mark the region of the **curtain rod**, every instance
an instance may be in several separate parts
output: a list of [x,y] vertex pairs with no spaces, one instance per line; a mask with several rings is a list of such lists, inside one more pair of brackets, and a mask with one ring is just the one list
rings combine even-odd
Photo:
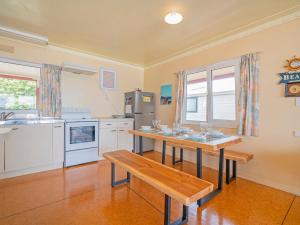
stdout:
[[[178,73],[180,73],[182,71],[193,71],[202,70],[200,69],[208,66],[208,65],[204,65],[196,68],[191,69],[187,69],[181,70],[177,72],[174,72],[173,75],[178,75]],[[244,55],[251,54],[256,54],[254,53],[259,54],[260,54],[263,52],[261,51],[257,51],[255,52],[245,53],[237,57],[232,58],[227,60],[222,60],[224,61],[228,61],[231,60],[236,59]],[[221,62],[223,61],[220,61],[215,63],[209,64],[210,65],[216,64]]]

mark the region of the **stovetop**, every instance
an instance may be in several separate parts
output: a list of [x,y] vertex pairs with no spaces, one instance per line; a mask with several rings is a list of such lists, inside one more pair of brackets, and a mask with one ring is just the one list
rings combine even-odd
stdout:
[[65,122],[97,122],[100,120],[93,118],[64,118]]

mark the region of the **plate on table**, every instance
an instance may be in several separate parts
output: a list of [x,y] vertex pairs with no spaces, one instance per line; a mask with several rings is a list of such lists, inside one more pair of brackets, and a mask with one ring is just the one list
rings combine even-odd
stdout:
[[146,132],[153,132],[155,130],[152,128],[148,129],[139,129],[139,131]]
[[177,136],[176,138],[182,140],[188,139],[189,137],[189,135],[179,135],[181,136]]

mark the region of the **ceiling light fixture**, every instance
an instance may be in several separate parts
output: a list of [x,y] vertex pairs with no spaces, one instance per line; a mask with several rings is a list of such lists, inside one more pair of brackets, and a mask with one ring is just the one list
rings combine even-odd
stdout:
[[164,19],[167,24],[172,24],[172,25],[180,23],[183,19],[183,16],[179,13],[175,11],[173,11],[169,13],[164,17]]

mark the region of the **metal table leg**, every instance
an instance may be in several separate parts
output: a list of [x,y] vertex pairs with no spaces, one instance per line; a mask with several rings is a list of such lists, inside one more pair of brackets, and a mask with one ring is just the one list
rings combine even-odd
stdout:
[[196,152],[197,166],[197,177],[202,178],[202,150],[201,148],[197,148]]
[[164,139],[162,146],[162,164],[165,164],[166,152],[166,142]]
[[[201,148],[197,148],[196,151],[196,158],[197,168],[197,172],[196,170],[197,176],[198,178],[202,178],[203,174],[202,173],[202,150]],[[201,200],[200,198],[197,202],[198,206],[202,205],[201,204]]]
[[222,191],[223,183],[223,170],[224,154],[224,150],[223,148],[218,151],[220,151],[219,158],[219,163],[218,180],[218,185],[217,189],[216,189],[212,192],[203,198],[197,201],[198,205],[199,206],[203,205],[203,204],[211,199],[215,196]]
[[183,148],[180,148],[180,162],[183,162]]
[[132,152],[135,153],[136,153],[136,149],[135,140],[136,135],[133,135],[133,147]]
[[139,136],[139,154],[142,155],[143,155],[143,137],[141,136]]

